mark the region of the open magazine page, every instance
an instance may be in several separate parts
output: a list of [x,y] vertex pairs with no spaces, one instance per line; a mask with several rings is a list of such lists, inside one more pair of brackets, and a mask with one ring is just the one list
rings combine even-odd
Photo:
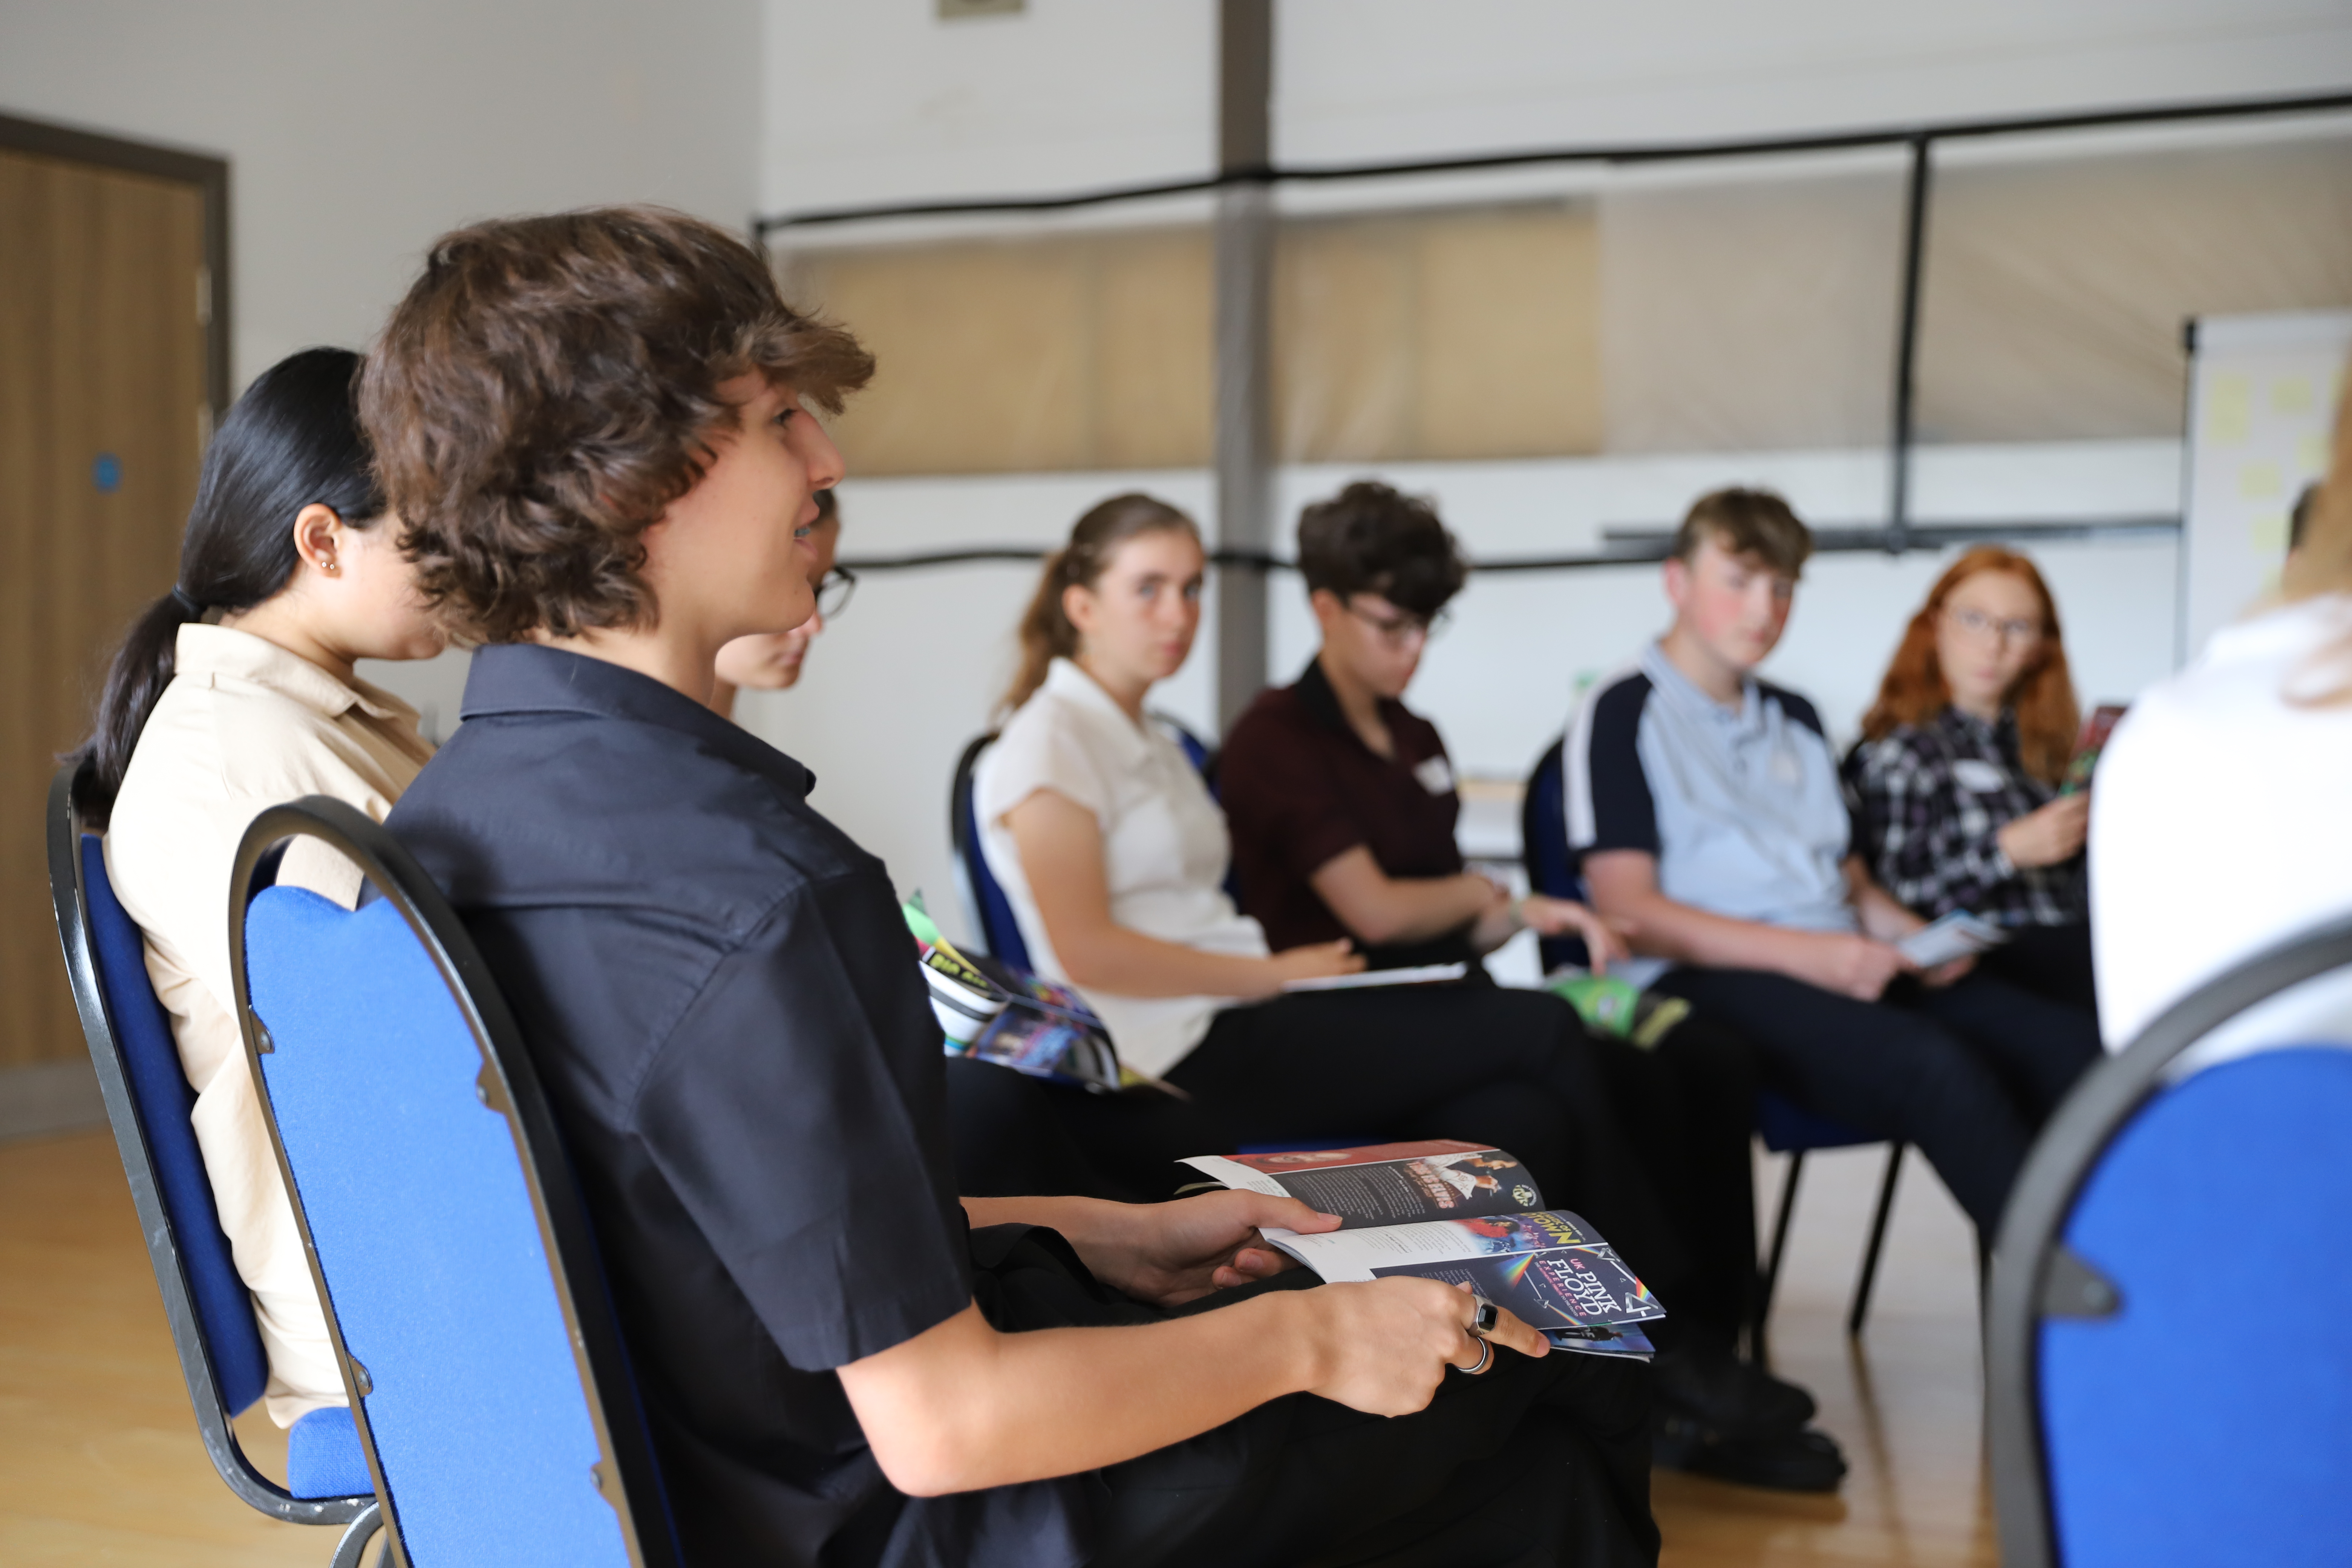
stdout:
[[1604,1354],[1647,1356],[1651,1345],[1637,1325],[1665,1317],[1656,1300],[1587,1222],[1569,1211],[1554,1210],[1305,1235],[1270,1230],[1265,1238],[1331,1282],[1363,1281],[1402,1275],[1465,1286],[1539,1330],[1559,1348]]
[[1447,1139],[1337,1150],[1194,1157],[1182,1162],[1227,1187],[1295,1198],[1319,1211],[1339,1215],[1349,1229],[1418,1220],[1509,1214],[1542,1207],[1542,1196],[1533,1179],[1513,1156],[1492,1146]]

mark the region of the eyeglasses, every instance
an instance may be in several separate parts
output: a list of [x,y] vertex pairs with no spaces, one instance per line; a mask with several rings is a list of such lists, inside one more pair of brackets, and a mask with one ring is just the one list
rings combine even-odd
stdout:
[[1408,614],[1392,616],[1379,616],[1359,607],[1350,597],[1345,606],[1348,611],[1373,630],[1385,646],[1400,649],[1409,647],[1417,641],[1424,644],[1440,637],[1451,623],[1450,610],[1441,609],[1433,616],[1424,617]]
[[2044,635],[2043,623],[2035,619],[2000,619],[1973,609],[1947,609],[1944,613],[1962,631],[1976,638],[1996,634],[2003,642],[2021,643],[2037,640]]
[[845,610],[854,594],[857,580],[852,570],[836,565],[826,572],[816,585],[816,603],[819,613],[827,620],[837,618]]

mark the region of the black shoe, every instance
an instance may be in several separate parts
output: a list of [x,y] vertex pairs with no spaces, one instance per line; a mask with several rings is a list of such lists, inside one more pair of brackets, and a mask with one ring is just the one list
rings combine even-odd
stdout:
[[1709,1436],[1688,1420],[1668,1416],[1654,1426],[1654,1463],[1658,1467],[1761,1489],[1799,1492],[1834,1492],[1848,1470],[1835,1440],[1812,1428],[1765,1437],[1729,1439]]
[[1744,1361],[1727,1350],[1703,1346],[1685,1346],[1670,1352],[1660,1352],[1654,1361],[1655,1397],[1662,1412],[1668,1416],[1686,1418],[1710,1436],[1727,1439],[1768,1438],[1801,1431],[1812,1420],[1818,1406],[1806,1391]]

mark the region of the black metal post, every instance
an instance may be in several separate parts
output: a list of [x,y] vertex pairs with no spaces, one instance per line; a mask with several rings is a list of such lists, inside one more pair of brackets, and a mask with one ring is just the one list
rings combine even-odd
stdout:
[[1931,172],[1931,137],[1923,133],[1911,138],[1907,189],[1903,284],[1895,361],[1890,458],[1891,465],[1890,500],[1885,547],[1890,555],[1900,555],[1909,547],[1910,463],[1914,435],[1917,333],[1925,258],[1926,226]]

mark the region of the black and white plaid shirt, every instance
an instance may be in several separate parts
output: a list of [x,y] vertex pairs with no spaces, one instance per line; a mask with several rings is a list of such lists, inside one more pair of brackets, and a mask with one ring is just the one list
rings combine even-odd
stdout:
[[1880,740],[1860,742],[1848,755],[1843,769],[1857,831],[1857,846],[1878,881],[1902,904],[1929,920],[1960,909],[2005,926],[2083,923],[2089,916],[2084,858],[2045,868],[2018,868],[1999,847],[1998,830],[2053,798],[2056,788],[2027,774],[2021,764],[2013,714],[2005,713],[1996,725],[1948,706],[1937,718],[1919,725],[1899,727]]

